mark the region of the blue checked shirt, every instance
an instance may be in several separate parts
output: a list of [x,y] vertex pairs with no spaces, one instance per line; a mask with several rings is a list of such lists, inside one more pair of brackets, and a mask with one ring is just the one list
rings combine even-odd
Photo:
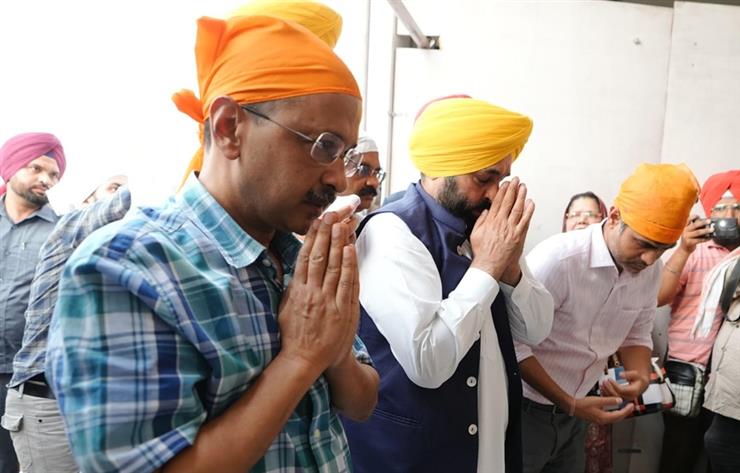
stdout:
[[[66,265],[50,332],[46,373],[57,396],[75,458],[83,471],[151,472],[192,444],[203,423],[221,414],[251,386],[280,349],[277,315],[280,300],[291,277],[300,245],[292,235],[277,234],[272,245],[284,263],[285,277],[280,281],[265,248],[243,231],[193,176],[183,190],[160,209],[142,209],[131,218],[109,225],[85,240]],[[252,472],[336,472],[351,471],[349,451],[342,426],[332,407],[328,383],[322,375],[312,386]],[[359,361],[370,363],[366,348],[356,338],[354,350]]]
[[72,211],[61,218],[42,246],[39,255],[39,260],[31,286],[29,303],[25,313],[25,326],[22,345],[13,361],[13,375],[9,387],[15,387],[37,375],[43,373],[47,346],[48,330],[58,295],[58,287],[63,268],[69,257],[85,238],[100,227],[123,218],[130,207],[131,197],[128,188],[122,187],[110,198],[97,202],[90,206]]

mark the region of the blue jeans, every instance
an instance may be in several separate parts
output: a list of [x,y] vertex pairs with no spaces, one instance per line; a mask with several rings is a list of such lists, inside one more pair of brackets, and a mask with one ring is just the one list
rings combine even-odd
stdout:
[[[0,473],[19,473],[19,465],[10,435],[8,431],[0,427]],[[0,418],[5,414],[5,405],[7,393],[7,385],[12,377],[12,373],[0,373]]]
[[705,448],[710,461],[711,468],[713,473],[735,473],[740,472],[740,421],[715,413],[712,424],[704,436]]

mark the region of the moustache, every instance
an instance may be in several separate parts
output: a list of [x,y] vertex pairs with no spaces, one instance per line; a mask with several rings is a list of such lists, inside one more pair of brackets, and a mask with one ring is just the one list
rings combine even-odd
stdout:
[[357,195],[361,197],[368,196],[374,197],[377,196],[377,191],[374,187],[370,186],[366,186],[360,190],[357,194]]
[[309,203],[318,207],[325,208],[329,206],[336,198],[336,191],[330,187],[326,187],[319,192],[310,191],[306,196],[305,200]]

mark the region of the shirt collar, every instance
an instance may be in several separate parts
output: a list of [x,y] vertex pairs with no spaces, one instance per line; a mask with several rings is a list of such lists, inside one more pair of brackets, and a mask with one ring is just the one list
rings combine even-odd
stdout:
[[[193,222],[216,243],[221,254],[229,265],[238,268],[249,266],[262,257],[266,252],[266,248],[242,229],[205,188],[195,176],[191,175],[183,188],[174,199],[184,206],[192,213]],[[278,231],[272,241],[273,250],[277,252],[284,265],[285,273],[292,273],[300,246],[300,242],[291,235]]]
[[604,238],[603,230],[605,222],[600,223],[602,224],[595,224],[588,227],[591,232],[590,262],[590,268],[611,267],[617,268],[616,267],[610,252]]
[[[22,221],[29,220],[33,218],[38,217],[51,223],[56,222],[58,218],[56,214],[49,204],[45,204],[45,205],[35,211],[23,220]],[[10,221],[11,220],[7,213],[5,206],[5,199],[7,194],[3,194],[5,195],[0,196],[0,218],[4,218]],[[20,221],[15,223],[21,223]]]

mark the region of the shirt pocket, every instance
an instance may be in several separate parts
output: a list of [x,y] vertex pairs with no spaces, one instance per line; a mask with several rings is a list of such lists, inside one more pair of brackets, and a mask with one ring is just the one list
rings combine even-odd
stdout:
[[12,244],[6,251],[2,258],[6,260],[7,267],[10,272],[13,279],[17,281],[31,281],[34,274],[42,242],[31,239]]
[[606,345],[608,345],[606,356],[610,355],[620,347],[627,337],[643,309],[621,309],[608,318],[605,325],[603,334]]

